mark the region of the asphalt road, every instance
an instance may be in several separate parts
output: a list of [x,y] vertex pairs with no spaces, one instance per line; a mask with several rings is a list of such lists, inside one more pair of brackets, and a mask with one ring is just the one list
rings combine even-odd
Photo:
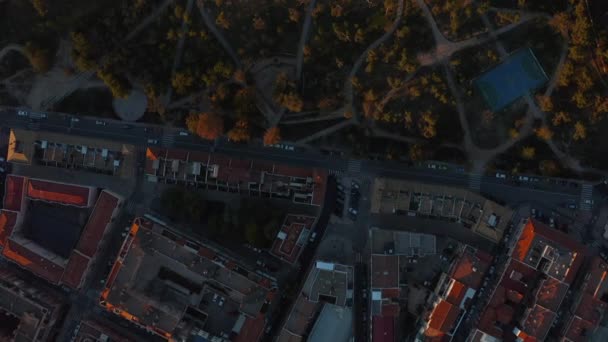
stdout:
[[[235,144],[225,141],[214,142],[203,140],[192,135],[181,136],[182,129],[137,123],[125,123],[121,121],[80,116],[76,117],[61,113],[45,113],[47,118],[40,118],[39,114],[28,112],[28,116],[17,116],[18,108],[0,107],[0,124],[4,126],[26,129],[47,131],[113,140],[141,146],[158,146],[216,152],[229,155],[234,158],[253,159],[262,159],[299,166],[324,168],[343,172],[347,171],[349,160],[335,155],[331,156],[309,151],[288,151],[270,147]],[[449,170],[436,170],[408,167],[401,163],[386,161],[362,160],[360,166],[360,173],[372,177],[386,177],[413,180],[450,186],[467,187],[469,178],[468,173]],[[510,204],[516,204],[522,201],[539,201],[553,206],[571,200],[580,201],[580,190],[567,187],[563,188],[556,187],[553,191],[543,190],[525,186],[517,186],[507,181],[489,176],[481,176],[481,192],[501,199]],[[96,123],[101,120],[105,125]],[[149,139],[155,142],[148,144]],[[78,121],[71,119],[78,117]]]

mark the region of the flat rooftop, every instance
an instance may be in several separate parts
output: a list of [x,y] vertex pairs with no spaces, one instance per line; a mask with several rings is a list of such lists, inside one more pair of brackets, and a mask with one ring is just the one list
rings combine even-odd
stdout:
[[101,299],[103,305],[108,309],[128,319],[134,316],[139,324],[154,330],[158,334],[167,338],[174,335],[188,308],[197,307],[203,302],[204,288],[212,287],[217,289],[225,299],[236,303],[235,310],[251,318],[257,318],[264,306],[272,299],[271,280],[248,270],[216,251],[195,242],[187,240],[163,226],[138,218],[134,222],[128,235],[124,242],[118,259],[111,272]]
[[399,256],[393,255],[371,255],[371,285],[372,289],[395,288],[399,288]]
[[304,246],[308,240],[308,237],[313,227],[316,218],[311,216],[298,215],[288,214],[285,218],[283,223],[273,243],[270,253],[278,258],[286,261],[292,264],[296,262]]
[[320,206],[324,199],[327,179],[328,175],[327,170],[323,169],[294,167],[262,160],[253,160],[234,158],[222,154],[153,147],[149,147],[146,152],[146,161],[145,172],[149,181],[161,181],[170,180],[177,183],[204,185],[222,190],[228,190],[251,195],[272,194],[272,197],[290,199],[297,203]]
[[39,131],[31,131],[16,129],[11,129],[9,140],[8,161],[21,164],[50,166],[61,168],[67,168],[112,175],[128,179],[135,177],[135,146],[112,141],[58,133]]
[[436,237],[433,235],[418,233],[407,232],[386,230],[374,228],[371,231],[372,254],[394,255],[415,256],[424,256],[436,254]]

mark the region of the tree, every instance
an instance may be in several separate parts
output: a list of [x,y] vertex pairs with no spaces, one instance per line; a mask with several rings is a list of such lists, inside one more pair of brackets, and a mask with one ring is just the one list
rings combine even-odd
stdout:
[[268,128],[264,134],[263,139],[264,145],[270,145],[277,144],[281,139],[280,128],[276,126],[270,128]]
[[408,154],[410,161],[414,162],[426,159],[425,158],[425,151],[422,145],[420,144],[413,144],[409,146],[409,149]]
[[540,109],[544,112],[549,112],[553,111],[553,103],[551,97],[543,95],[537,95],[536,98],[538,102]]
[[301,14],[299,10],[295,8],[290,8],[288,9],[289,15],[289,19],[293,22],[298,23],[300,20]]
[[422,113],[418,121],[418,127],[422,136],[428,139],[432,138],[436,136],[436,127],[437,119],[435,115],[428,111]]
[[565,62],[559,75],[558,84],[560,86],[564,86],[562,87],[568,86],[571,81],[572,77],[574,73],[574,66],[572,62],[568,60],[568,61]]
[[343,13],[343,9],[340,5],[336,3],[332,3],[331,5],[330,3],[331,10],[330,8],[330,13],[332,17],[341,17]]
[[216,18],[216,25],[217,25],[226,30],[230,28],[231,24],[229,20],[224,12],[225,11],[221,11]]
[[530,160],[534,159],[535,155],[535,148],[530,146],[526,146],[522,148],[521,152],[521,156],[523,159]]
[[176,72],[172,78],[171,83],[177,94],[181,95],[186,94],[191,87],[194,83],[194,79],[192,75],[188,72],[184,71],[185,72]]
[[563,111],[562,111],[555,113],[552,119],[552,124],[555,126],[559,126],[563,123],[567,123],[571,122],[571,119],[569,114]]
[[250,140],[250,134],[248,121],[243,119],[238,120],[233,128],[227,132],[227,136],[230,141],[237,142],[246,142]]
[[544,125],[540,127],[535,131],[537,137],[543,140],[547,141],[551,139],[553,135],[553,132],[545,125]]
[[260,31],[265,29],[266,28],[266,24],[264,20],[260,17],[259,16],[255,16],[253,19],[253,25],[254,29]]
[[50,68],[49,54],[47,50],[38,47],[31,42],[28,42],[25,46],[25,53],[34,71],[41,73],[48,71]]
[[569,35],[569,31],[571,24],[570,17],[568,13],[564,12],[559,12],[554,15],[549,22],[550,26],[557,32],[561,34],[563,37],[567,38]]
[[127,79],[112,72],[109,67],[100,68],[97,72],[97,76],[108,86],[114,98],[127,98],[131,90],[131,85]]
[[542,160],[539,164],[539,169],[544,176],[548,176],[550,177],[555,176],[559,173],[560,169],[558,164],[553,160]]
[[196,126],[195,133],[204,139],[213,140],[219,137],[223,134],[224,129],[224,125],[223,120],[218,114],[214,113],[201,113],[203,114],[198,114],[198,118],[196,120]]
[[48,4],[47,0],[32,0],[32,4],[34,8],[40,17],[45,17],[48,13]]
[[587,133],[585,125],[580,121],[577,121],[574,126],[573,140],[577,141],[582,140],[586,138],[587,137]]

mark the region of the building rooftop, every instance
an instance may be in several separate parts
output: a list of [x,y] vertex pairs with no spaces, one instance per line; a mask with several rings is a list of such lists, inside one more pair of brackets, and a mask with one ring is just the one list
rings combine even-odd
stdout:
[[12,175],[7,175],[5,184],[4,207],[5,210],[20,211],[22,206],[22,202],[23,194],[25,187],[25,178],[20,176]]
[[149,147],[146,152],[146,161],[145,172],[149,181],[155,182],[168,180],[180,184],[195,184],[213,189],[236,192],[253,196],[259,196],[269,193],[272,197],[290,199],[297,203],[320,206],[323,202],[328,174],[325,169],[299,168],[274,163],[267,161],[239,159],[220,154],[153,147]]
[[399,288],[399,257],[394,255],[371,255],[371,285],[372,289],[393,288]]
[[372,231],[372,254],[396,255],[413,256],[424,256],[436,254],[436,237],[433,235],[418,233],[407,232],[386,230],[374,228]]
[[0,331],[8,336],[7,340],[22,341],[45,341],[50,339],[50,334],[54,325],[60,317],[63,309],[64,299],[60,294],[39,284],[30,282],[23,274],[0,265]]
[[[9,175],[8,178],[17,179],[28,189],[27,194],[23,192],[6,192],[5,197],[11,203],[20,202],[18,211],[3,211],[0,217],[0,247],[4,247],[2,251],[3,256],[35,274],[56,285],[62,284],[75,289],[80,287],[88,269],[91,260],[94,256],[98,245],[102,239],[112,218],[116,216],[121,199],[117,196],[104,190],[101,194],[86,225],[84,220],[88,215],[88,206],[95,202],[96,191],[91,188]],[[18,200],[10,196],[22,196]],[[84,215],[82,223],[78,220]],[[84,224],[83,233],[79,232]]]
[[372,316],[372,342],[395,342],[395,321],[394,317],[390,317]]
[[325,303],[322,310],[311,331],[308,337],[308,341],[313,342],[335,341],[334,342],[348,341],[353,334],[353,313],[352,308]]
[[110,140],[104,140],[43,131],[31,131],[16,129],[12,129],[10,133],[7,160],[12,162],[31,165],[35,164],[63,168],[67,168],[118,176],[129,179],[135,177],[135,147]]
[[[189,240],[164,226],[139,218],[134,222],[110,274],[101,298],[102,305],[108,309],[149,329],[166,338],[173,336],[187,336],[189,332],[183,331],[180,322],[191,318],[189,312],[200,312],[199,324],[208,327],[217,316],[228,313],[230,307],[251,319],[256,319],[273,297],[271,280],[246,269],[232,260],[212,249],[199,243]],[[216,304],[222,301],[222,305]]]
[[585,248],[562,233],[533,220],[521,222],[516,234],[517,240],[511,248],[510,258],[493,293],[480,318],[477,336],[487,335],[497,338],[509,340],[518,337],[535,338],[539,340],[545,339],[566,294],[579,269],[585,254]]
[[273,243],[270,253],[275,256],[292,264],[296,262],[304,246],[308,240],[308,237],[312,229],[316,218],[311,216],[295,215],[289,214],[286,217]]
[[[280,335],[279,341],[290,341],[308,335],[312,328],[314,322],[318,320],[319,313],[325,310],[324,305],[331,304],[324,315],[331,316],[337,314],[341,315],[349,312],[352,305],[353,295],[353,268],[349,266],[321,261],[317,260],[312,266],[300,293],[289,315]],[[343,310],[333,310],[336,308],[346,308]],[[317,334],[324,335],[320,330]],[[322,328],[324,323],[320,323],[319,323]]]
[[109,342],[130,342],[135,340],[122,335],[109,326],[110,325],[95,320],[87,319],[80,322],[73,338],[72,342],[90,342],[94,341]]
[[488,270],[491,264],[493,258],[488,254],[480,250],[476,250],[469,246],[466,246],[461,255],[452,266],[449,273],[451,277],[470,288],[478,289],[482,284],[484,275]]
[[588,268],[585,280],[578,293],[571,308],[571,314],[566,321],[563,336],[566,341],[579,342],[587,341],[589,337],[597,328],[600,322],[603,318],[608,308],[608,263],[596,256],[592,259]]
[[501,240],[512,214],[512,210],[487,199],[476,193],[465,189],[440,185],[420,183],[411,181],[382,178],[377,178],[374,183],[370,200],[372,213],[405,215],[412,214],[460,223],[475,233],[496,243]]

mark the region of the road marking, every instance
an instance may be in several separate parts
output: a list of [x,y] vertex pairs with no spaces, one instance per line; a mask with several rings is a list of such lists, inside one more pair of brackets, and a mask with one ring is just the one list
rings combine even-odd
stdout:
[[348,161],[347,170],[348,172],[353,173],[360,173],[361,171],[361,167],[362,161],[358,159],[351,159]]
[[581,187],[581,193],[580,206],[581,210],[587,211],[591,211],[593,206],[591,203],[587,203],[592,200],[593,192],[593,185],[587,183],[583,183]]
[[175,141],[175,136],[172,134],[164,134],[161,140],[162,146],[167,147],[172,147]]
[[479,192],[481,188],[482,176],[482,174],[478,173],[470,173],[468,179],[468,185],[469,189]]

